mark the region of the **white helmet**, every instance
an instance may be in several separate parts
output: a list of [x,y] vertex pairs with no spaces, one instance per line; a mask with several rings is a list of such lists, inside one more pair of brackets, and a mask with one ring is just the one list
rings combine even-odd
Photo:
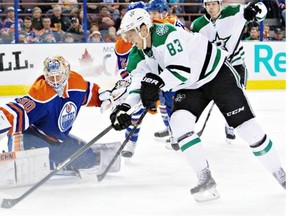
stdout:
[[61,56],[50,56],[52,57],[47,57],[44,61],[44,70],[43,68],[45,80],[60,96],[62,96],[64,88],[66,84],[69,77],[70,71],[70,64]]
[[144,9],[140,8],[136,8],[129,11],[125,14],[121,22],[120,29],[120,34],[124,34],[129,31],[134,29],[138,32],[140,31],[140,27],[144,24],[146,25],[149,30],[152,26],[152,21],[148,12]]
[[217,2],[222,3],[222,0],[205,0],[203,1],[204,5],[206,4],[204,3],[219,1]]

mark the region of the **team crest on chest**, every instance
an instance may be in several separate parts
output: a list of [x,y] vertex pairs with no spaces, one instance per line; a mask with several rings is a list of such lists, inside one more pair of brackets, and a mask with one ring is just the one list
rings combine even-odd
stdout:
[[63,107],[60,113],[58,120],[58,126],[61,132],[64,132],[70,128],[75,120],[77,115],[77,107],[73,102],[69,101]]
[[159,25],[161,26],[157,26],[156,30],[156,34],[159,36],[162,36],[166,34],[169,30],[169,28],[165,25]]

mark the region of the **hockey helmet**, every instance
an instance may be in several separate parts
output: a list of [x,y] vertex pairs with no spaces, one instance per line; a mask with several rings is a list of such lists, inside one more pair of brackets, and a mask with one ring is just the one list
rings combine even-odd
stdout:
[[133,9],[140,8],[145,8],[146,4],[142,1],[138,1],[140,2],[131,2],[128,6],[126,10],[126,12],[127,12]]
[[222,0],[205,0],[203,1],[204,5],[209,2],[213,2],[218,1],[216,2],[222,3]]
[[120,34],[124,34],[129,31],[134,29],[135,30],[138,32],[140,32],[140,28],[142,24],[145,24],[149,30],[152,26],[152,21],[147,11],[141,8],[137,8],[129,11],[125,14],[121,22],[120,29]]
[[44,61],[44,73],[45,81],[58,93],[59,90],[62,91],[68,80],[70,72],[70,64],[61,56],[49,56],[51,57],[47,57]]
[[168,12],[169,10],[169,6],[167,2],[165,1],[167,0],[152,0],[146,5],[146,9],[149,13],[149,11],[159,11],[157,12],[162,13],[164,11]]

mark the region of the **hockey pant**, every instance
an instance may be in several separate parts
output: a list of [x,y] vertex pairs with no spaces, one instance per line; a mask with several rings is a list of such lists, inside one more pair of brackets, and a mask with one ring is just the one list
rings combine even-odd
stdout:
[[179,147],[186,157],[196,173],[203,169],[207,166],[206,157],[201,144],[201,140],[194,131],[195,125],[196,122],[205,108],[211,100],[213,100],[230,126],[234,127],[241,138],[248,143],[253,153],[270,172],[272,173],[281,167],[280,161],[277,155],[272,142],[264,132],[261,127],[257,122],[249,102],[239,81],[240,81],[239,76],[233,67],[229,64],[224,64],[214,79],[208,83],[197,89],[192,89],[180,90],[175,93],[174,104],[170,121],[171,128],[174,136],[178,141]]

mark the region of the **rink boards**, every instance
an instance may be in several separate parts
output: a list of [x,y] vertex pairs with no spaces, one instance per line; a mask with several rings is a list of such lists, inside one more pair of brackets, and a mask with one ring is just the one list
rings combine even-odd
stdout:
[[[71,69],[80,72],[86,79],[100,83],[104,88],[112,86],[114,82],[121,77],[117,74],[116,65],[116,56],[114,52],[114,43],[76,43],[74,44],[6,44],[1,46],[0,57],[0,95],[4,96],[19,95],[26,94],[30,86],[38,76],[42,75],[43,60],[50,55],[63,55],[71,64]],[[245,59],[248,70],[248,80],[247,89],[285,89],[286,83],[286,46],[285,42],[243,42],[246,55]]]

